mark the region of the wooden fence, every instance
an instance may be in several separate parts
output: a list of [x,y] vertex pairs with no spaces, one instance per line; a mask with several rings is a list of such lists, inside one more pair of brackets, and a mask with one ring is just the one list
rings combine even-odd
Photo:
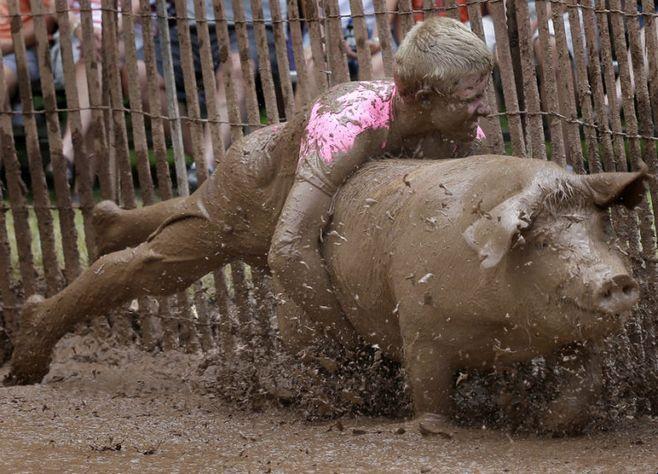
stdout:
[[[221,73],[215,77],[212,61],[211,34],[221,46],[229,44],[230,33],[222,0],[212,0],[215,21],[206,20],[203,0],[193,0],[195,19],[180,13],[171,18],[166,0],[102,0],[102,46],[96,55],[91,0],[80,0],[83,65],[87,73],[88,107],[82,107],[76,76],[68,0],[54,0],[54,16],[58,25],[64,77],[63,89],[55,86],[49,53],[53,43],[46,30],[46,8],[42,0],[31,0],[40,80],[35,83],[29,75],[18,0],[7,0],[18,75],[17,109],[3,102],[0,117],[1,172],[0,201],[0,289],[2,326],[10,335],[18,328],[21,302],[37,291],[51,296],[77,276],[95,254],[90,212],[98,199],[113,199],[128,209],[189,193],[184,135],[192,138],[187,151],[202,182],[209,173],[203,157],[204,127],[209,127],[213,155],[221,161],[227,136],[236,141],[245,131],[284,120],[317,93],[351,78],[344,48],[342,18],[338,0],[289,0],[286,5],[270,2],[272,22],[263,21],[262,0],[250,0],[254,21],[245,21],[244,2],[232,0],[246,113],[242,114],[226,48],[220,48]],[[387,18],[392,14],[396,36],[404,37],[418,13],[458,16],[466,7],[473,32],[495,44],[498,66],[486,97],[497,112],[481,121],[489,151],[550,160],[579,172],[636,169],[643,160],[654,174],[657,170],[655,125],[658,121],[658,50],[654,1],[589,0],[515,1],[470,1],[460,7],[453,1],[423,1],[421,10],[414,9],[410,0],[398,0],[395,12],[382,0],[372,0],[373,15],[360,0],[350,0],[360,79],[367,80],[377,74],[377,60],[384,76],[391,76],[395,40]],[[124,314],[94,324],[97,331],[111,330],[120,340],[137,341],[148,348],[196,350],[230,346],[239,326],[260,313],[259,305],[270,305],[265,275],[251,273],[247,266],[237,263],[218,271],[173,298],[141,300],[132,325]],[[658,198],[655,179],[646,190],[649,197],[636,212],[616,212],[612,217],[621,248],[633,260],[647,306],[629,325],[625,339],[636,344],[637,364],[656,368],[656,263],[655,206]],[[69,186],[62,140],[64,114],[72,127],[76,180],[75,194]],[[177,28],[186,103],[176,100],[175,60],[168,41],[171,26]],[[374,58],[367,46],[368,24],[376,23],[382,58]],[[199,87],[196,80],[189,20],[195,25],[201,64]],[[91,139],[83,140],[82,109],[91,111]],[[135,43],[136,25],[140,25],[145,43],[139,61]],[[253,27],[258,64],[250,64],[249,31]],[[0,70],[0,96],[7,94],[7,67]],[[216,102],[217,80],[221,77],[226,102]],[[171,0],[179,13],[185,11],[184,0]],[[206,111],[199,101],[196,88],[204,89]],[[165,84],[166,102],[160,97],[160,80]],[[140,85],[140,68],[145,68],[147,81]],[[48,176],[46,162],[52,163],[52,179]],[[156,52],[161,58],[160,76]]]

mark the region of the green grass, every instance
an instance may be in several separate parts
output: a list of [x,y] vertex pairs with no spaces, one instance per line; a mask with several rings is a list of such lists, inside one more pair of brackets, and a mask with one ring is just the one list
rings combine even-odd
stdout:
[[[156,154],[153,150],[149,148],[148,151],[148,158],[152,173],[155,175],[155,168],[157,164]],[[131,165],[133,171],[133,175],[136,175],[137,159],[136,151],[132,148],[129,152],[129,157]],[[174,152],[172,148],[168,148],[166,158],[170,169],[173,169],[175,165]],[[185,161],[188,166],[193,163],[193,158],[187,154],[183,157],[185,157]]]
[[[39,236],[38,225],[36,214],[33,209],[29,209],[28,222],[32,237],[31,248],[35,266],[41,275],[43,271],[43,258],[41,248],[41,241]],[[21,279],[18,268],[19,258],[17,248],[15,226],[12,212],[8,211],[5,215],[10,252],[10,258],[12,270],[12,278],[16,280]],[[74,218],[77,235],[77,245],[80,255],[81,262],[87,262],[88,254],[84,238],[84,233],[82,213],[76,209]],[[55,243],[55,247],[60,268],[64,266],[64,259],[62,249],[62,235],[60,229],[59,211],[53,210],[51,213],[53,220]]]

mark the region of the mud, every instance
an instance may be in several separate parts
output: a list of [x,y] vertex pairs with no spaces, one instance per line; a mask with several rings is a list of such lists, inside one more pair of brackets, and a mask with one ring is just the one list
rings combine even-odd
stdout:
[[479,472],[655,472],[658,462],[658,420],[647,417],[625,420],[612,431],[574,438],[547,438],[492,430],[486,427],[456,428],[444,436],[424,437],[417,430],[415,424],[407,420],[346,415],[338,419],[312,422],[298,407],[264,406],[259,410],[226,400],[215,381],[216,372],[199,370],[204,358],[171,351],[152,355],[131,347],[116,347],[88,336],[70,335],[58,345],[52,370],[42,385],[0,388],[0,471],[135,472],[218,470],[232,472],[365,471],[392,472]]

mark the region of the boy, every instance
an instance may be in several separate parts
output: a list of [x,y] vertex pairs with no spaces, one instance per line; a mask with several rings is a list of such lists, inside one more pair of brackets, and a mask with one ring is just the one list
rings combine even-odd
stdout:
[[335,299],[319,250],[319,235],[328,217],[332,196],[341,184],[366,160],[384,155],[435,158],[466,156],[476,139],[477,117],[490,113],[483,97],[493,64],[492,56],[482,41],[457,21],[436,17],[412,28],[396,54],[395,81],[352,82],[338,85],[316,100],[309,114],[301,112],[288,123],[266,127],[233,144],[217,170],[193,195],[130,211],[121,211],[103,202],[96,211],[96,228],[113,241],[102,250],[113,250],[129,244],[140,244],[103,256],[65,289],[49,299],[26,304],[7,383],[31,383],[39,380],[47,373],[52,348],[75,324],[140,295],[167,295],[185,288],[200,277],[239,257],[253,265],[264,265],[266,257],[278,283],[322,330],[351,347],[357,338]]

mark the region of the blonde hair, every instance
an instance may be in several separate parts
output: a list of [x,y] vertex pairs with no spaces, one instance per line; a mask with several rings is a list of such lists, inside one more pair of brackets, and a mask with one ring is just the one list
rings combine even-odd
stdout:
[[470,74],[489,74],[493,67],[494,59],[486,44],[463,24],[450,18],[434,16],[414,26],[405,37],[395,55],[394,79],[402,97],[411,96],[421,89],[430,89],[442,94],[451,94],[460,78]]

